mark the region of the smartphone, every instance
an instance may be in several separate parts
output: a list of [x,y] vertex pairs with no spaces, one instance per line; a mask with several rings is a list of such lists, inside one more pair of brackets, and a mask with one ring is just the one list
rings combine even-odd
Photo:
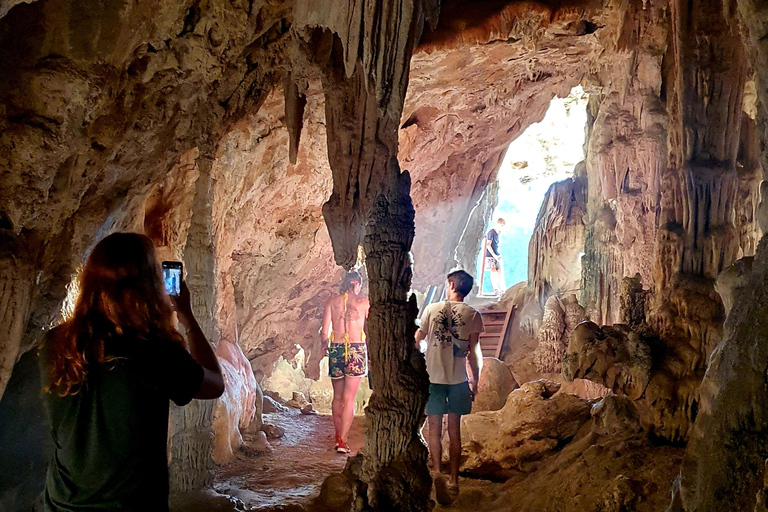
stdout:
[[169,295],[176,296],[180,295],[180,290],[182,278],[182,274],[183,266],[181,262],[177,261],[163,261],[162,264],[163,278],[166,291]]

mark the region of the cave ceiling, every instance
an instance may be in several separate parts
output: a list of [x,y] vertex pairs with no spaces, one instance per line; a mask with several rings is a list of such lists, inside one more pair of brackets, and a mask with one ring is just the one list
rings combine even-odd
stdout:
[[[200,161],[215,178],[213,214],[216,228],[218,307],[222,336],[239,339],[249,357],[269,354],[266,361],[314,344],[323,302],[338,277],[321,211],[331,189],[321,78],[307,63],[306,41],[291,31],[292,2],[141,3],[119,9],[99,4],[85,17],[80,9],[53,2],[22,3],[7,12],[0,25],[3,42],[0,58],[9,71],[0,82],[4,111],[0,141],[3,157],[0,219],[5,237],[44,271],[36,282],[17,280],[15,285],[33,288],[36,305],[24,343],[9,355],[36,344],[35,329],[54,322],[67,284],[98,235],[113,230],[154,228],[153,237],[178,257],[191,216],[189,205],[195,187],[175,187],[171,201],[185,208],[159,208],[153,198],[186,171],[197,177]],[[400,137],[400,165],[411,173],[417,228],[414,248],[416,288],[441,283],[444,272],[456,264],[452,251],[465,229],[466,218],[494,176],[506,145],[530,123],[541,119],[551,98],[584,80],[601,46],[596,30],[603,12],[586,7],[555,9],[543,4],[488,2],[469,10],[461,3],[447,4],[437,29],[426,34],[413,60]],[[286,80],[296,83],[306,101],[296,164],[290,164],[284,89]],[[16,319],[18,329],[28,319]]]

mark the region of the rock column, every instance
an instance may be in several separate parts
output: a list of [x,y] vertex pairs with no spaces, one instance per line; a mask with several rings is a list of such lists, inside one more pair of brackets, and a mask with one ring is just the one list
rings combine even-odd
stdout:
[[[198,160],[199,176],[197,180],[193,208],[192,219],[188,234],[184,257],[186,268],[186,281],[190,289],[193,310],[206,337],[214,343],[219,339],[214,312],[216,300],[215,274],[216,270],[213,219],[211,213],[213,198],[213,185],[211,177],[211,159],[204,156]],[[210,470],[213,464],[211,456],[213,443],[212,421],[214,400],[194,400],[184,407],[172,406],[169,437],[170,463],[170,487],[172,492],[180,492],[198,489],[210,485],[212,477]]]
[[[690,440],[682,466],[679,492],[669,510],[673,511],[738,510],[756,510],[757,493],[762,490],[765,462],[768,455],[768,410],[765,399],[768,369],[768,345],[765,341],[768,331],[765,312],[768,307],[768,241],[764,237],[758,246],[753,267],[746,270],[741,280],[745,285],[732,290],[733,305],[725,325],[723,338],[714,350],[700,390],[699,414],[691,432]],[[738,1],[739,13],[743,22],[747,53],[755,61],[758,98],[757,120],[764,146],[766,124],[768,120],[765,70],[768,57],[764,37],[768,30],[768,9],[764,4],[750,0]],[[757,213],[762,229],[767,229],[764,198]],[[733,56],[720,54],[721,61],[726,67]],[[730,143],[734,138],[724,131],[721,136]],[[764,169],[767,153],[763,151],[760,159]],[[726,7],[716,3],[717,8],[728,14]],[[738,31],[739,23],[733,23],[732,31]],[[730,85],[738,81],[731,77]],[[762,194],[765,199],[765,181]]]
[[[322,72],[325,95],[329,161],[333,175],[333,192],[323,211],[338,264],[348,268],[354,264],[361,242],[365,250],[371,306],[368,324],[371,379],[374,393],[367,411],[366,443],[362,473],[368,510],[429,511],[430,477],[426,467],[427,451],[419,436],[428,386],[425,364],[414,343],[416,303],[406,301],[412,277],[409,251],[414,237],[414,211],[410,196],[410,175],[401,171],[397,159],[398,131],[408,79],[410,59],[427,17],[434,21],[439,3],[430,1],[398,2],[375,0],[338,4],[332,9],[314,9],[314,0],[297,2],[294,12],[299,36],[309,43],[305,51]],[[330,28],[331,32],[317,30],[317,26]]]

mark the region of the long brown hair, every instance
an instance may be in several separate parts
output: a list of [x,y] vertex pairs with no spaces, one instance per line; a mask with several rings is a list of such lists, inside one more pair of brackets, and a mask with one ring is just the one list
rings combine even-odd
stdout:
[[95,246],[79,278],[79,295],[76,301],[72,318],[50,332],[46,341],[49,381],[46,391],[54,390],[61,396],[76,394],[86,380],[89,365],[105,362],[108,358],[105,354],[104,341],[110,337],[123,335],[127,331],[134,337],[149,339],[163,338],[183,344],[183,339],[173,324],[171,304],[166,293],[152,241],[144,235],[133,233],[115,233],[104,238]]
[[353,289],[356,282],[362,284],[362,278],[359,272],[355,271],[351,271],[346,273],[343,279],[340,287],[341,293],[345,293]]

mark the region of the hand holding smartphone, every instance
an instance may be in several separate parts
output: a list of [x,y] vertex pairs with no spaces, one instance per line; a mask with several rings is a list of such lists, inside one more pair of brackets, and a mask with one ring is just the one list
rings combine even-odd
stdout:
[[181,292],[181,286],[183,275],[183,266],[181,262],[177,261],[163,261],[162,266],[163,278],[165,285],[166,292],[171,296],[178,297]]

